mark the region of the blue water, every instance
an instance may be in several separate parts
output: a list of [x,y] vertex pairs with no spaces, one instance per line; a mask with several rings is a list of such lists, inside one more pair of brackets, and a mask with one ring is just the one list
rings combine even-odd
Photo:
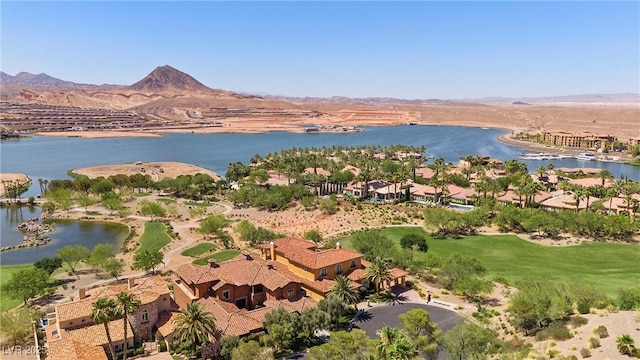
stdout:
[[[353,146],[362,145],[384,145],[401,144],[426,147],[426,153],[441,157],[450,162],[457,163],[459,157],[476,154],[487,155],[504,160],[517,159],[522,149],[500,143],[495,139],[504,133],[500,130],[449,126],[398,126],[394,127],[368,127],[362,132],[352,133],[302,134],[282,132],[255,134],[171,134],[158,138],[109,138],[97,139],[36,137],[26,140],[4,142],[0,144],[0,172],[23,172],[34,180],[34,184],[25,196],[34,196],[39,193],[38,178],[50,180],[68,178],[67,171],[74,168],[139,161],[173,161],[189,163],[207,168],[223,176],[229,163],[239,161],[247,163],[254,154],[264,155],[293,147],[319,147],[337,145]],[[552,163],[557,167],[589,167],[609,169],[616,177],[624,175],[640,182],[640,168],[622,164],[592,161],[588,162],[571,159],[544,161],[524,161],[532,172],[539,166]]]
[[[394,127],[367,127],[364,132],[302,134],[283,132],[274,132],[258,134],[171,134],[157,138],[110,138],[94,139],[41,137],[0,143],[0,172],[17,172],[26,174],[33,180],[33,184],[24,197],[39,195],[38,178],[50,180],[68,178],[67,171],[75,168],[138,161],[172,161],[188,163],[207,168],[223,176],[229,163],[238,161],[246,163],[256,154],[264,155],[293,147],[317,147],[340,145],[349,146],[402,144],[416,146],[425,146],[427,154],[442,157],[448,162],[457,163],[459,157],[470,155],[486,155],[503,160],[518,159],[522,149],[501,143],[496,140],[504,132],[500,130],[449,126],[398,126]],[[40,257],[52,255],[59,245],[77,243],[96,244],[103,242],[115,243],[118,234],[105,235],[108,230],[97,227],[90,232],[85,232],[87,226],[76,224],[72,226],[61,225],[52,236],[56,242],[35,251]],[[531,172],[540,166],[553,163],[555,167],[588,167],[609,169],[615,177],[626,176],[640,182],[640,168],[622,164],[565,159],[545,161],[524,161]],[[17,250],[10,255],[1,254],[0,260],[4,264],[22,263],[29,258]],[[2,243],[7,242],[6,232],[12,230],[6,220],[12,216],[2,209]]]
[[[68,245],[82,244],[90,249],[99,244],[112,244],[115,252],[117,251],[128,234],[128,228],[123,225],[112,223],[56,220],[54,226],[55,230],[47,235],[52,239],[47,245],[35,248],[30,247],[0,252],[0,265],[11,265],[32,263],[44,257],[53,257],[58,249]],[[23,221],[39,216],[41,211],[38,207],[10,207],[0,208],[1,237],[0,242],[1,246],[19,244],[24,234],[17,230],[17,226]]]

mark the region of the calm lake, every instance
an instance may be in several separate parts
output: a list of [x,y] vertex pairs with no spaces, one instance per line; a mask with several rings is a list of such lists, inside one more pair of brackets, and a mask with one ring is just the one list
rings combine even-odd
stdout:
[[[1,142],[0,147],[0,172],[21,172],[33,179],[35,183],[26,196],[39,194],[38,178],[50,180],[68,178],[67,171],[75,168],[138,161],[174,161],[188,163],[204,167],[224,176],[229,163],[239,161],[247,163],[254,154],[264,155],[293,147],[317,147],[337,145],[353,146],[362,145],[382,145],[403,144],[417,146],[425,146],[427,154],[442,157],[449,162],[457,163],[459,157],[470,155],[488,155],[503,160],[518,159],[522,149],[500,143],[495,139],[503,134],[502,130],[447,126],[397,126],[393,127],[366,127],[364,132],[350,133],[302,134],[282,132],[274,132],[258,134],[171,134],[158,138],[108,138],[98,139],[35,137],[26,140]],[[640,181],[640,168],[622,164],[566,159],[545,161],[526,161],[530,171],[552,162],[557,167],[595,167],[608,169],[617,177],[624,175]]]
[[[38,178],[50,180],[68,178],[67,171],[75,168],[138,161],[172,161],[188,163],[207,168],[224,177],[228,163],[239,161],[246,164],[254,154],[264,155],[293,147],[319,147],[337,145],[351,146],[403,144],[417,146],[425,146],[427,154],[442,157],[448,162],[457,163],[459,157],[470,155],[488,155],[503,160],[518,159],[522,149],[500,143],[495,139],[503,134],[503,130],[448,126],[406,126],[389,127],[366,127],[363,132],[303,134],[283,132],[275,132],[256,134],[170,134],[157,138],[110,138],[96,139],[40,137],[17,141],[0,142],[0,172],[19,172],[28,175],[34,183],[24,197],[39,195]],[[35,251],[39,258],[55,253],[55,248],[78,242],[89,243],[115,242],[109,226],[97,225],[89,230],[87,223],[72,223],[57,226],[53,235],[54,241],[45,247],[7,252],[0,258],[2,265],[29,262],[21,252]],[[640,168],[622,164],[570,159],[543,161],[525,161],[530,171],[551,162],[557,167],[588,167],[608,169],[618,178],[624,175],[640,182]],[[8,244],[8,234],[15,226],[6,220],[14,215],[6,215],[2,208],[2,245]],[[37,215],[24,215],[28,218]]]
[[[32,263],[44,257],[53,257],[58,249],[68,245],[82,244],[90,249],[99,244],[108,243],[112,244],[116,252],[128,234],[128,228],[122,224],[64,220],[56,219],[54,224],[55,230],[47,235],[52,239],[47,245],[39,247],[30,247],[2,252],[0,254],[0,265],[11,265]],[[19,244],[25,234],[18,231],[17,226],[23,221],[40,216],[40,208],[23,206],[24,207],[8,207],[0,209],[1,234],[2,246]]]

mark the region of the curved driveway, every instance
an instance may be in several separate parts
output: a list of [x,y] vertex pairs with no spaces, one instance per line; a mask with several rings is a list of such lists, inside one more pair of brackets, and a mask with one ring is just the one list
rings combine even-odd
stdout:
[[[354,328],[359,328],[365,331],[370,338],[374,339],[378,339],[377,330],[385,326],[403,328],[398,315],[414,309],[422,308],[428,311],[430,315],[430,320],[438,324],[438,328],[445,332],[454,327],[461,315],[456,312],[449,309],[438,306],[412,302],[395,302],[394,304],[377,306],[369,308],[357,314],[352,322]],[[443,360],[448,358],[449,354],[445,351],[441,350],[438,355],[438,360]]]
[[456,325],[457,321],[462,316],[454,311],[438,306],[408,302],[398,303],[391,305],[376,306],[369,308],[357,315],[353,322],[355,327],[359,328],[367,332],[368,336],[375,339],[378,338],[376,331],[385,326],[403,328],[398,316],[401,314],[411,310],[421,308],[427,310],[430,315],[430,320],[438,324],[438,328],[446,332]]

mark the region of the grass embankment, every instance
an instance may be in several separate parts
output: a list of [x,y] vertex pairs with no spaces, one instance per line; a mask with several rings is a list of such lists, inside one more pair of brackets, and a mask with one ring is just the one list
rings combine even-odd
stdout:
[[[546,246],[528,242],[514,235],[479,235],[466,237],[459,239],[436,239],[426,233],[422,228],[408,227],[392,227],[381,230],[387,237],[395,241],[398,248],[400,238],[408,234],[418,234],[426,237],[429,247],[428,251],[441,256],[449,256],[457,253],[474,257],[481,261],[487,269],[487,279],[502,277],[512,284],[528,277],[538,277],[553,281],[564,281],[568,283],[589,283],[599,288],[611,296],[615,296],[619,288],[626,288],[637,285],[637,280],[640,276],[640,248],[636,245],[593,242],[585,242],[576,246]],[[352,248],[350,237],[338,239],[346,248]],[[424,257],[425,253],[415,252],[414,259],[419,261]]]
[[233,258],[239,254],[241,252],[238,250],[226,250],[204,257],[203,257],[193,261],[193,264],[200,265],[207,265],[208,261],[208,259],[213,259],[217,262],[221,262],[229,260]]
[[[0,267],[0,286],[9,281],[13,274],[19,270],[28,268],[33,266],[31,265],[17,265],[13,266],[4,266]],[[20,300],[13,299],[0,292],[0,312],[2,312],[16,307],[23,302]]]
[[215,244],[207,242],[208,243],[202,243],[188,249],[184,250],[181,254],[183,256],[197,257],[213,249],[218,248]]
[[171,242],[171,237],[167,233],[166,225],[161,222],[146,222],[144,232],[139,240],[140,246],[136,252],[147,250],[154,251],[160,249]]

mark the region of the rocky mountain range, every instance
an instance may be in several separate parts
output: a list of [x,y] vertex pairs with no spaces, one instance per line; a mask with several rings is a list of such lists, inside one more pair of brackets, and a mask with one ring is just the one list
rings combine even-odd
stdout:
[[[583,95],[576,97],[518,98],[495,98],[452,100],[428,99],[398,99],[382,97],[354,98],[338,96],[325,98],[315,97],[293,97],[249,94],[210,88],[189,75],[165,64],[155,69],[141,80],[130,85],[101,85],[79,84],[55,78],[45,74],[18,73],[15,77],[1,72],[0,97],[5,103],[4,109],[20,109],[22,118],[34,126],[44,125],[34,122],[32,112],[41,105],[58,113],[63,122],[77,126],[77,120],[69,119],[67,113],[87,113],[86,124],[96,119],[112,118],[127,122],[127,126],[135,126],[137,119],[144,119],[144,127],[203,127],[216,126],[228,128],[241,126],[249,132],[259,128],[275,130],[314,124],[331,128],[350,126],[363,126],[413,124],[483,125],[510,128],[551,129],[566,129],[566,119],[579,122],[581,131],[601,131],[602,124],[607,124],[607,129],[620,129],[622,135],[627,127],[633,130],[632,136],[637,136],[637,115],[640,103],[638,94]],[[16,122],[17,114],[7,113],[6,119]]]

